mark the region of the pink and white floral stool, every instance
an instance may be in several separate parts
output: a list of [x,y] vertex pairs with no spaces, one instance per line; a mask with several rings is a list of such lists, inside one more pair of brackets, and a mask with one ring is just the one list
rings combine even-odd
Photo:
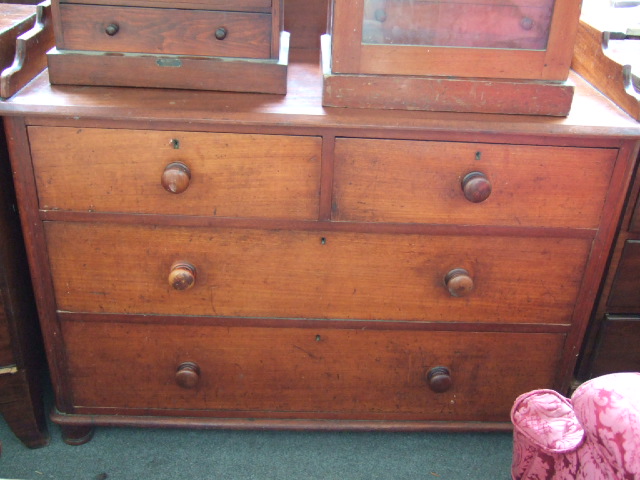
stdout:
[[582,384],[569,399],[552,390],[537,390],[521,395],[515,402],[511,412],[511,419],[514,426],[514,445],[512,475],[513,480],[571,480],[575,479],[594,480],[640,480],[640,373],[617,373],[596,378]]

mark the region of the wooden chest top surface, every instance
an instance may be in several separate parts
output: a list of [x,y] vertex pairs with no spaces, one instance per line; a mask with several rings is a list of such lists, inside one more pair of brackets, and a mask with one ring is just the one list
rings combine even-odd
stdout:
[[290,127],[342,128],[456,132],[469,141],[468,133],[575,137],[584,136],[640,137],[640,125],[576,74],[569,77],[577,86],[571,113],[565,118],[538,116],[452,113],[334,108],[322,107],[322,77],[318,52],[313,50],[294,50],[291,54],[291,63],[289,67],[287,95],[232,93],[202,91],[50,85],[46,70],[15,96],[0,105],[0,114],[28,116],[108,119],[130,123],[154,121],[154,128],[161,128],[160,122],[168,125],[180,122],[195,124],[231,124],[235,127],[254,127],[259,126]]
[[31,17],[35,15],[35,7],[31,5],[13,5],[5,4],[0,7],[0,34],[16,26],[16,24],[29,21]]

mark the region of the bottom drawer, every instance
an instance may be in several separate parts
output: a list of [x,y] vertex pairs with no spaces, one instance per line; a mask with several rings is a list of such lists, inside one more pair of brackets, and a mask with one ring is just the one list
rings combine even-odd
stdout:
[[[552,386],[564,341],[564,334],[371,330],[363,329],[192,325],[86,322],[64,319],[63,325],[74,411],[65,413],[172,415],[226,417],[508,421],[510,408],[517,395],[532,389]],[[433,367],[444,366],[449,370],[452,384],[448,390],[439,393],[430,389],[426,377]]]

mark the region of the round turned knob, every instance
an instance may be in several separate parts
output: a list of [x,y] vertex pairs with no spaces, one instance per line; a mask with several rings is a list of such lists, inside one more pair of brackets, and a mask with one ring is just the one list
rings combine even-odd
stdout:
[[105,33],[110,36],[113,36],[117,34],[119,30],[119,25],[115,23],[111,23],[113,24],[109,24],[105,29]]
[[216,29],[215,34],[215,38],[219,40],[224,40],[228,34],[228,30],[224,27],[220,27]]
[[479,203],[485,201],[490,196],[492,189],[491,183],[485,174],[481,172],[471,172],[466,174],[462,180],[461,184],[464,195],[467,200],[474,203]]
[[462,297],[468,295],[473,290],[474,284],[473,280],[467,270],[459,268],[460,269],[454,269],[447,273],[445,277],[445,284],[451,295],[455,297]]
[[164,189],[171,193],[178,194],[184,192],[189,186],[191,175],[190,169],[184,164],[180,162],[172,162],[166,166],[161,179],[161,183]]
[[441,393],[447,391],[452,385],[452,381],[450,372],[448,368],[442,366],[438,366],[431,369],[427,372],[426,379],[429,386],[431,390],[437,393]]
[[190,288],[195,284],[196,278],[196,269],[192,264],[181,262],[177,262],[172,265],[168,279],[169,284],[173,289],[182,291]]
[[176,382],[180,387],[188,389],[196,387],[199,382],[200,378],[200,369],[198,365],[192,362],[184,362],[178,366],[176,371],[175,378]]

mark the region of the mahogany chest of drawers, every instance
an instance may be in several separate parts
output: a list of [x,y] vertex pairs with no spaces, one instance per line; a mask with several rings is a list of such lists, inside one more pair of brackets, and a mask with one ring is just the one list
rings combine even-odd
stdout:
[[55,421],[62,425],[68,441],[84,442],[94,425],[350,429],[509,428],[509,410],[516,396],[535,387],[567,390],[622,207],[638,145],[640,128],[579,79],[573,113],[566,119],[444,113],[326,109],[321,106],[322,80],[316,53],[295,52],[286,97],[147,89],[51,87],[45,73],[3,105],[29,256],[56,394]]
[[635,179],[630,190],[624,214],[611,254],[611,258],[594,313],[585,345],[584,353],[579,366],[579,379],[583,380],[610,373],[640,370],[640,350],[637,345],[640,340],[640,179],[636,168]]

